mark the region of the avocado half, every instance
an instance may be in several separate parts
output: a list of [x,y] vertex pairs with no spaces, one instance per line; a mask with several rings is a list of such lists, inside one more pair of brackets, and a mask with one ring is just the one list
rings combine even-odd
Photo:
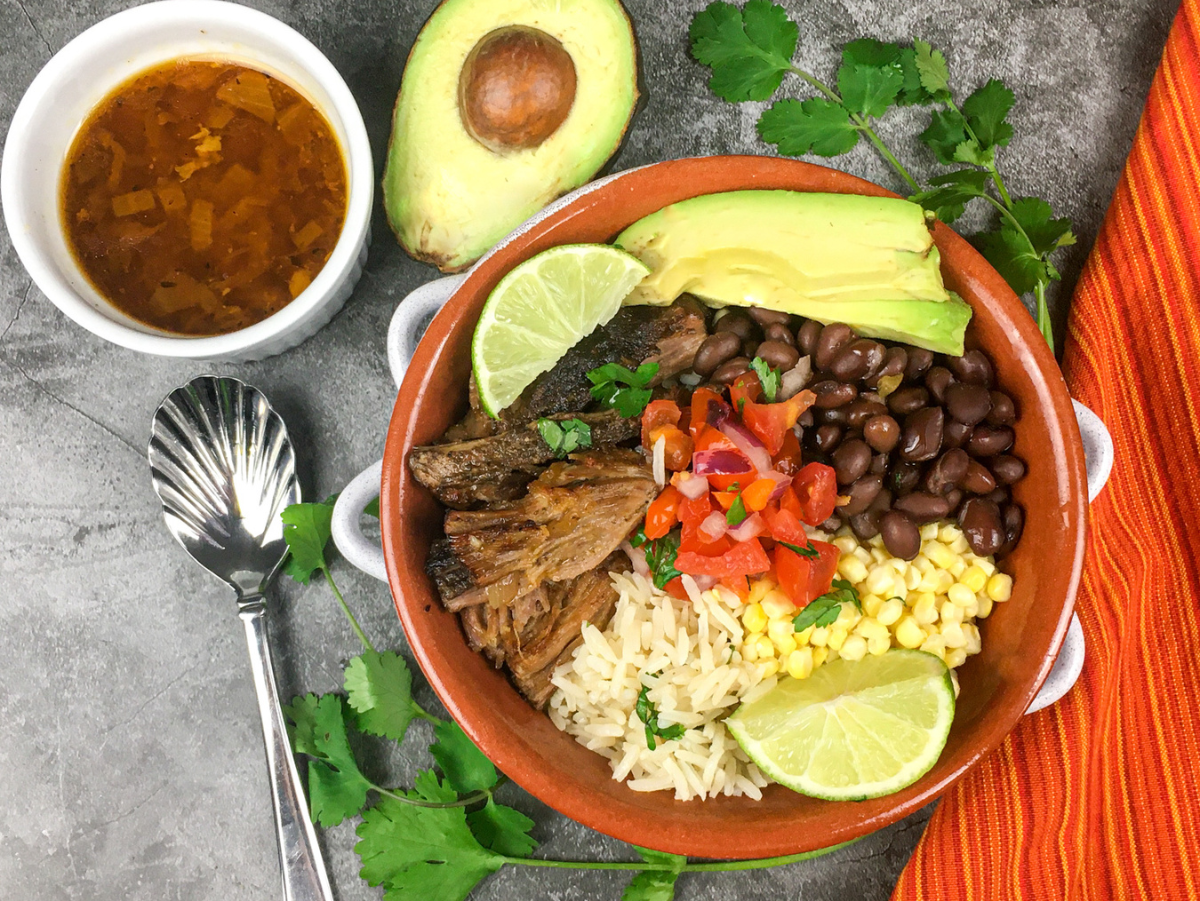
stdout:
[[631,21],[617,0],[443,0],[419,34],[407,62],[395,108],[383,180],[384,204],[391,227],[407,253],[448,273],[466,268],[520,223],[559,196],[587,182],[618,149],[637,104],[637,48]]

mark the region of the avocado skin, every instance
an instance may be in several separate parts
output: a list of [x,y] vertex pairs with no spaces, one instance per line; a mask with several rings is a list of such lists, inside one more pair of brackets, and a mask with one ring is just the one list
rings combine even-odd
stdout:
[[898,198],[769,190],[751,190],[704,195],[670,205],[632,224],[614,242],[650,266],[653,273],[635,289],[625,303],[667,304],[686,291],[713,305],[763,306],[822,321],[847,323],[865,335],[899,341],[950,354],[960,354],[971,309],[962,299],[947,291],[941,279],[939,254],[920,206]]
[[[554,5],[532,0],[444,0],[431,15],[411,48],[394,109],[382,184],[386,217],[401,246],[414,258],[450,273],[464,270],[521,223],[555,199],[592,179],[618,151],[642,99],[639,54],[632,22],[618,0],[562,0]],[[465,59],[478,40],[496,28],[523,25],[544,31],[561,42],[572,56],[578,77],[575,105],[563,125],[537,148],[497,153],[482,146],[465,130],[458,106],[458,77]],[[605,40],[609,49],[596,55],[594,45]],[[600,66],[585,59],[589,55],[604,60]],[[594,48],[588,55],[577,52],[583,47]]]

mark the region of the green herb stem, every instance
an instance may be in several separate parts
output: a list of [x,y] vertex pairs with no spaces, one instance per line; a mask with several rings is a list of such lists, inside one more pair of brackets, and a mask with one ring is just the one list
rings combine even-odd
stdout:
[[1005,184],[996,164],[994,161],[986,167],[990,174],[1003,201],[1006,207],[1012,208],[1012,201]]
[[484,801],[491,797],[494,789],[486,789],[473,792],[453,802],[434,802],[407,797],[372,783],[371,787],[380,794],[403,804],[420,807],[442,809],[465,807]]
[[1036,312],[1038,327],[1049,346],[1052,353],[1056,352],[1052,324],[1050,318],[1046,297],[1046,281],[1038,280],[1034,289],[1037,305]]
[[807,72],[794,66],[789,66],[789,70],[794,74],[798,76],[816,90],[821,93],[828,99],[840,105],[844,105],[841,97],[831,88]]
[[851,118],[862,132],[871,142],[880,154],[911,187],[915,191],[921,191],[921,186],[887,147],[868,123],[866,119],[857,114],[852,114]]
[[374,652],[374,648],[344,599],[329,570],[325,565],[321,569],[330,587],[355,633],[366,650]]
[[424,720],[435,726],[444,724],[446,721],[428,712],[415,701],[411,701],[414,716]]
[[[783,856],[750,860],[715,861],[706,863],[686,863],[680,872],[718,872],[756,870],[794,863],[822,855],[850,845],[850,841],[815,851]],[[506,862],[515,865],[571,869],[645,871],[670,871],[675,868],[668,862],[656,863],[647,861],[627,862],[585,862],[505,857]]]

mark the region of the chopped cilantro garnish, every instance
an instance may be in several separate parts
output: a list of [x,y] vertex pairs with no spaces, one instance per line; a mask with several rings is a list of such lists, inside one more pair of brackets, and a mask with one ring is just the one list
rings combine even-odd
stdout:
[[735,499],[727,512],[726,519],[728,525],[735,526],[743,522],[747,516],[747,512],[741,495],[739,494]]
[[539,433],[556,457],[560,459],[580,448],[588,448],[592,446],[591,430],[588,424],[577,418],[559,421],[541,417],[536,423]]
[[659,713],[655,704],[648,698],[649,686],[643,685],[636,702],[635,713],[645,726],[645,734],[648,748],[653,749],[657,747],[657,739],[660,738],[665,741],[677,740],[683,736],[687,728],[681,724],[676,724],[666,727],[659,726]]
[[609,363],[587,372],[587,378],[593,383],[590,392],[593,398],[605,405],[616,410],[625,418],[639,416],[651,399],[651,391],[648,385],[659,370],[659,363],[644,363],[635,371],[616,363]]
[[767,403],[773,403],[776,399],[780,384],[780,371],[772,367],[766,361],[756,356],[750,363],[751,369],[755,372],[759,379],[762,388],[764,399]]

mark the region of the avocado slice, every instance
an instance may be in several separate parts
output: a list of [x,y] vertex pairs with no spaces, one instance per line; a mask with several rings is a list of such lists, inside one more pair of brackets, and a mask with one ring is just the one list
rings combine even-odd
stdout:
[[900,341],[946,353],[960,355],[971,307],[944,287],[939,266],[940,258],[921,207],[906,200],[845,194],[809,193],[779,190],[751,190],[705,195],[675,203],[632,224],[614,242],[649,265],[653,271],[625,301],[631,304],[668,304],[684,292],[692,293],[713,306],[762,306],[828,322],[846,322],[864,335]]
[[444,0],[424,26],[411,50],[396,103],[383,180],[384,203],[390,225],[407,252],[448,272],[466,268],[520,223],[555,198],[587,182],[618,149],[637,103],[637,48],[631,22],[618,0]]

